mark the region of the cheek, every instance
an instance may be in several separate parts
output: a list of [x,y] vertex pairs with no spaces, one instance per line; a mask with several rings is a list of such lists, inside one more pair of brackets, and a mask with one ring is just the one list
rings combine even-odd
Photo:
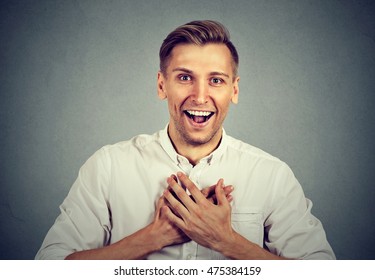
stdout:
[[222,113],[226,113],[229,109],[229,108],[231,101],[231,100],[227,98],[223,99],[225,98],[219,100],[215,100],[217,101],[215,102],[218,107]]
[[168,97],[168,107],[171,114],[174,114],[179,112],[180,110],[181,102],[175,98]]
[[189,96],[186,92],[179,90],[181,91],[174,91],[173,94],[169,94],[167,97],[167,98],[169,109],[180,110],[182,106],[186,103],[189,97]]

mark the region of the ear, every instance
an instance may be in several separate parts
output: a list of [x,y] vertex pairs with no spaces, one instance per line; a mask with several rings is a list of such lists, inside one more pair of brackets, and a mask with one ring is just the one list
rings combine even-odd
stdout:
[[158,97],[162,100],[166,99],[167,97],[166,91],[165,88],[165,78],[161,71],[158,72],[157,83],[157,89]]
[[233,94],[231,100],[232,103],[234,104],[238,104],[239,85],[239,82],[240,78],[241,77],[237,76],[234,81],[233,84]]

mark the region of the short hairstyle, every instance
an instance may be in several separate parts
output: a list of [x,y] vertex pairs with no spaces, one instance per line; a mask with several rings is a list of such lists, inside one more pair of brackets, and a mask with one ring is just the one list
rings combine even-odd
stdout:
[[227,46],[231,54],[233,63],[232,64],[234,76],[237,76],[237,72],[239,63],[239,57],[236,48],[230,40],[230,36],[229,32],[224,25],[216,21],[208,20],[201,21],[193,21],[185,24],[177,28],[168,35],[164,40],[160,48],[159,54],[160,62],[160,71],[166,76],[166,70],[168,66],[172,51],[174,47],[180,44],[194,44],[200,46],[210,43],[221,43]]

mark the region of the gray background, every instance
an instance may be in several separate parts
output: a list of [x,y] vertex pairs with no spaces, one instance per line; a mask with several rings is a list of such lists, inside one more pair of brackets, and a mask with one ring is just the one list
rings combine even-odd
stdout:
[[339,259],[375,259],[374,127],[375,119],[375,98],[374,5],[369,1],[186,1],[2,1],[0,13],[0,192],[0,254],[2,259],[32,259],[58,213],[58,208],[76,177],[79,168],[90,155],[103,145],[124,140],[141,133],[152,133],[164,127],[168,120],[166,103],[156,98],[156,75],[158,68],[158,51],[162,40],[175,27],[195,19],[217,19],[227,26],[240,55],[240,103],[232,107],[225,125],[228,133],[265,150],[287,162],[294,171],[309,198],[314,202],[313,212],[324,224],[329,240]]

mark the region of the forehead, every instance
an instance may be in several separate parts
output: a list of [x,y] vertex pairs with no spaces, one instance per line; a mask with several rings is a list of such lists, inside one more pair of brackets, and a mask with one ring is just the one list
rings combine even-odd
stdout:
[[217,71],[225,73],[232,76],[233,69],[231,53],[225,44],[216,44],[212,43],[201,46],[193,44],[180,44],[173,48],[170,59],[169,64],[167,68],[167,72],[173,71],[173,69],[181,67],[186,68],[198,73],[207,71],[208,72],[213,72]]

